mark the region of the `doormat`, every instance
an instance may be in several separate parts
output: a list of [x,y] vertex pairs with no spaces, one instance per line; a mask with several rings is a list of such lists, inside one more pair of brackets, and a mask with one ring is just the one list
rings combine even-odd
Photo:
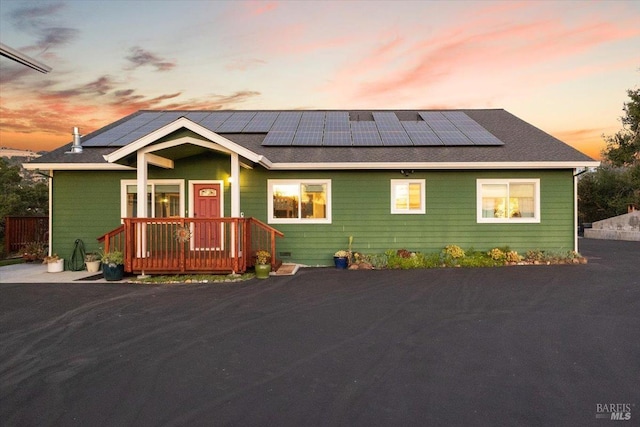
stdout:
[[98,280],[104,278],[103,272],[99,274],[97,274],[82,278],[76,279],[73,281],[93,281]]
[[299,268],[299,264],[282,264],[278,269],[277,271],[270,273],[275,276],[293,275],[297,272]]

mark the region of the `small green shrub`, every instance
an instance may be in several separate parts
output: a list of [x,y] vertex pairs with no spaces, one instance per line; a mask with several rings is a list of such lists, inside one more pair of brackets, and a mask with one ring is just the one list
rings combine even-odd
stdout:
[[503,251],[499,248],[493,248],[487,253],[493,260],[498,261],[503,261],[506,259],[506,255],[504,251]]
[[505,257],[506,261],[510,263],[514,263],[521,262],[523,258],[515,251],[508,251],[510,252],[506,252]]
[[525,260],[529,262],[542,262],[544,259],[544,254],[542,251],[538,250],[528,250],[525,255]]
[[457,259],[462,258],[466,255],[463,249],[456,245],[449,245],[444,248],[444,250],[445,254],[450,257],[454,259]]

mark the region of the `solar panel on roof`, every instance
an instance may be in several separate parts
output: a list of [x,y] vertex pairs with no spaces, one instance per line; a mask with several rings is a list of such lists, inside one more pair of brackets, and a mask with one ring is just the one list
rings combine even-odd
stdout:
[[375,122],[371,121],[355,121],[350,123],[351,129],[353,133],[353,131],[360,132],[378,132],[378,129]]
[[461,111],[442,111],[444,112],[440,112],[440,114],[453,122],[454,121],[460,121],[469,120],[473,121],[473,120],[469,118],[469,116],[465,113]]
[[258,112],[245,127],[243,130],[245,132],[268,132],[271,128],[273,124],[278,116],[278,112]]
[[403,131],[402,125],[395,113],[391,112],[373,112],[373,116],[377,126],[379,130],[384,131],[393,131],[398,132]]
[[350,132],[324,132],[322,144],[326,146],[328,145],[337,146],[348,146],[352,145],[351,134]]
[[271,130],[282,131],[286,130],[293,131],[297,129],[300,119],[302,115],[302,112],[281,112],[278,116],[273,125]]
[[380,134],[384,146],[409,146],[413,145],[410,139],[404,130],[402,132],[390,131],[382,131],[381,129]]
[[275,146],[286,146],[291,145],[295,135],[295,131],[270,131],[267,135],[263,141],[262,145]]
[[424,121],[435,120],[442,120],[447,118],[441,113],[443,112],[435,111],[427,111],[425,112],[419,112],[419,114],[423,119]]
[[426,122],[430,128],[436,132],[443,131],[454,131],[458,130],[455,125],[447,120],[428,120],[430,121],[426,121]]
[[186,111],[184,115],[186,118],[196,123],[199,123],[210,114],[210,112],[202,111]]
[[323,137],[323,133],[320,129],[320,131],[310,132],[296,131],[293,141],[293,145],[322,145]]
[[232,112],[212,112],[206,117],[201,120],[199,124],[208,129],[214,132],[218,126],[224,122],[227,118],[231,116]]
[[378,132],[355,131],[352,130],[353,145],[360,146],[382,146],[382,141]]
[[446,146],[455,146],[474,145],[461,131],[455,130],[457,131],[436,131],[436,133]]
[[220,125],[216,128],[216,132],[241,132],[244,128],[251,120],[256,114],[256,112],[233,112],[231,116]]
[[402,124],[414,145],[421,146],[434,146],[443,145],[443,143],[433,131],[429,127],[425,122],[402,122]]

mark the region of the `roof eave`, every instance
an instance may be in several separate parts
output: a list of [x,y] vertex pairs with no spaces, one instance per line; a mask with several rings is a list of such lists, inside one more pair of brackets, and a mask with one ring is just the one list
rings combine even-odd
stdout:
[[563,162],[549,161],[541,161],[539,162],[363,162],[359,163],[349,162],[319,163],[272,163],[268,169],[275,170],[363,170],[367,169],[382,170],[398,169],[437,170],[456,170],[465,169],[469,170],[486,169],[571,169],[589,167],[596,167],[600,165],[600,161],[567,161]]
[[36,163],[31,162],[23,164],[24,169],[31,170],[92,170],[96,171],[99,170],[105,171],[114,170],[112,171],[121,170],[135,170],[135,168],[119,164],[103,163]]

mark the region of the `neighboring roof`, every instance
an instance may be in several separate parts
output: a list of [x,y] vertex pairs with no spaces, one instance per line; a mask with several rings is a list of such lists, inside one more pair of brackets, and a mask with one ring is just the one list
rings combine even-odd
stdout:
[[[412,167],[417,168],[513,168],[536,167],[545,168],[597,166],[598,162],[550,135],[502,109],[484,109],[480,110],[432,110],[316,111],[310,112],[288,111],[140,111],[82,137],[83,153],[67,154],[70,144],[33,161],[32,169],[38,164],[54,169],[85,165],[108,164],[103,156],[142,144],[154,144],[154,139],[166,141],[181,127],[182,134],[213,141],[220,140],[224,146],[250,159],[265,159],[259,163],[270,169],[347,169]],[[285,131],[276,126],[278,117],[298,118],[295,125],[288,124],[290,135],[285,138],[274,138],[272,134]],[[355,134],[365,132],[380,134],[365,145],[357,145]],[[349,130],[332,128],[333,124],[328,124],[330,117],[340,117],[342,127],[347,116]],[[424,130],[427,125],[434,131],[420,142],[420,133],[416,129]],[[302,117],[306,112],[308,117],[314,116],[318,123],[304,123]],[[385,132],[396,132],[392,140]],[[120,157],[112,155],[110,159],[117,162]],[[305,138],[297,138],[298,133],[304,133]],[[325,135],[333,132],[332,138],[327,139]],[[431,121],[434,117],[439,121],[435,124]]]

